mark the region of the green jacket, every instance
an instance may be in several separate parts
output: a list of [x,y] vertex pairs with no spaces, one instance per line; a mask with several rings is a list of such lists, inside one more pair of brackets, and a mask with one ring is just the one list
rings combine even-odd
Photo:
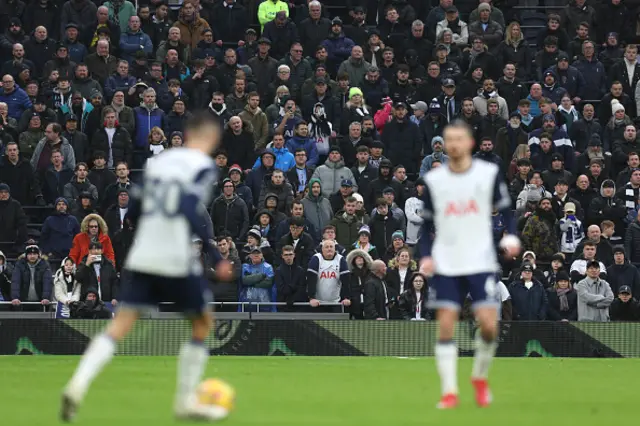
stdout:
[[524,228],[522,236],[523,248],[524,251],[532,251],[537,255],[537,259],[543,261],[550,261],[552,256],[559,251],[558,242],[554,226],[550,226],[535,212],[527,221]]
[[339,210],[329,224],[336,228],[336,241],[348,251],[353,249],[353,243],[358,240],[358,233],[360,228],[363,224],[359,219],[357,215],[350,216],[343,210]]
[[28,129],[28,130],[20,134],[18,144],[21,155],[27,160],[31,159],[38,143],[46,135],[42,129]]

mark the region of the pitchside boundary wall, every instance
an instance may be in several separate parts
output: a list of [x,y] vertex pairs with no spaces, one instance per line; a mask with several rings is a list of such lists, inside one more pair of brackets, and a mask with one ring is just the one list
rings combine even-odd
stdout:
[[[205,341],[212,355],[351,356],[377,356],[412,357],[433,356],[433,347],[437,334],[437,323],[424,321],[384,321],[317,320],[301,319],[297,320],[253,319],[218,319],[213,334]],[[611,358],[640,357],[640,323],[503,322],[501,326],[498,356],[507,357],[606,357]],[[27,319],[0,319],[0,355],[78,355],[83,352],[92,337],[105,327],[107,320]],[[180,345],[191,336],[188,321],[173,319],[147,319],[138,322],[130,336],[118,345],[117,355],[150,356],[154,355],[173,356],[178,354]],[[476,329],[473,323],[460,323],[455,337],[462,356],[472,355]]]

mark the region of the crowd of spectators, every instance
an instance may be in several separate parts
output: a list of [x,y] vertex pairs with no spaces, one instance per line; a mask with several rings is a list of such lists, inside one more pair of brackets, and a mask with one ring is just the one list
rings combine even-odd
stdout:
[[[79,315],[105,301],[116,306],[122,265],[133,240],[135,224],[127,218],[129,194],[147,160],[183,143],[183,126],[194,111],[207,111],[223,128],[221,147],[214,155],[220,173],[209,209],[219,251],[237,267],[234,283],[210,283],[218,302],[285,303],[280,306],[260,306],[260,310],[348,311],[356,319],[428,319],[429,279],[417,273],[416,248],[421,226],[422,175],[448,162],[441,131],[453,118],[468,122],[478,143],[473,157],[499,165],[509,186],[525,253],[522,258],[503,260],[498,294],[503,320],[640,320],[640,136],[637,132],[640,91],[638,3],[631,0],[555,0],[534,1],[446,0],[349,0],[345,3],[313,0],[143,0],[133,3],[128,0],[0,0],[0,297],[19,310],[23,302],[64,303]],[[494,214],[495,240],[505,231],[501,216]],[[528,25],[536,17],[546,21],[543,26]],[[207,255],[200,254],[210,273]]]

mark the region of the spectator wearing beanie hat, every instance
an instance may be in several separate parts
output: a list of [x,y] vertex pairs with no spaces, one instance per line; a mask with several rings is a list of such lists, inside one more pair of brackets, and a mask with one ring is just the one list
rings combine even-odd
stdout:
[[555,285],[547,289],[548,302],[547,319],[553,321],[577,321],[577,293],[571,286],[569,276],[566,271],[562,270],[557,273]]
[[53,287],[53,274],[48,262],[42,255],[40,248],[36,245],[28,245],[25,250],[24,255],[19,258],[14,267],[12,277],[11,300],[14,305],[20,305],[21,302],[39,302],[43,305],[48,305],[51,299]]
[[361,250],[370,255],[373,260],[378,259],[379,257],[377,248],[371,243],[371,231],[369,225],[362,225],[358,231],[358,239],[353,243],[351,247],[352,249]]
[[613,248],[614,259],[614,263],[607,267],[607,280],[609,283],[614,294],[618,294],[621,287],[626,286],[630,288],[632,294],[636,299],[640,299],[640,273],[636,267],[627,260],[624,246],[618,245]]
[[[252,192],[248,185],[244,183],[243,178],[244,174],[241,168],[238,164],[233,164],[229,169],[228,176],[234,184],[236,194],[244,201],[247,206],[248,211],[250,215],[253,213],[253,197]],[[215,185],[214,199],[220,195],[222,191],[221,185],[219,183]]]
[[39,242],[43,252],[52,258],[61,259],[67,255],[72,246],[73,239],[80,231],[80,224],[74,216],[69,214],[69,205],[67,199],[60,197],[55,200],[55,212],[46,218],[41,229],[41,236]]

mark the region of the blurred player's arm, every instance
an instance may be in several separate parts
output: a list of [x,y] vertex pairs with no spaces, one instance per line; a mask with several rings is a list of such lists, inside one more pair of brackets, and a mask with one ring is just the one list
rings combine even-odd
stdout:
[[351,293],[351,287],[350,272],[348,266],[344,257],[342,257],[340,263],[340,271],[341,289],[341,293],[340,298],[342,303],[346,306],[350,305]]
[[506,233],[500,241],[500,248],[504,250],[506,257],[511,258],[518,256],[521,248],[521,244],[517,234],[516,222],[512,210],[512,203],[508,188],[503,180],[500,172],[498,171],[495,176],[493,194],[493,204],[495,209],[502,214]]
[[433,205],[429,185],[427,184],[423,193],[422,198],[423,205],[422,212],[423,222],[421,228],[421,233],[419,241],[420,257],[430,257],[431,253],[433,240],[432,236],[435,230],[434,221],[434,216]]

